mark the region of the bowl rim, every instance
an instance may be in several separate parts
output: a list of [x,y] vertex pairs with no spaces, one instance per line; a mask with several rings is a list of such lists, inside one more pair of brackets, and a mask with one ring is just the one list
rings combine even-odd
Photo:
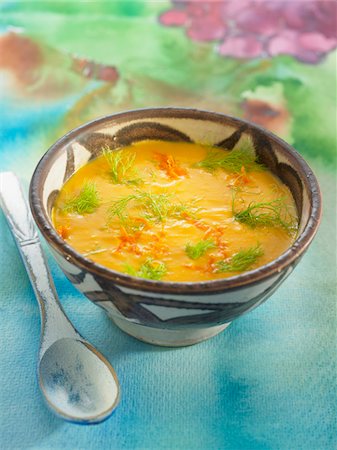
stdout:
[[[29,197],[30,207],[35,221],[42,234],[52,248],[62,255],[68,261],[81,269],[99,276],[131,290],[140,290],[154,293],[207,295],[211,293],[219,293],[257,284],[279,274],[296,262],[306,250],[317,232],[320,223],[322,212],[322,198],[318,182],[310,167],[299,153],[285,141],[269,131],[251,122],[222,113],[192,108],[168,107],[161,108],[145,108],[125,111],[99,117],[71,130],[60,138],[47,150],[38,163],[32,176],[29,191]],[[304,228],[290,247],[277,258],[270,262],[253,270],[227,278],[197,282],[178,282],[149,280],[118,272],[101,265],[83,256],[61,238],[52,225],[46,213],[42,200],[42,188],[49,168],[67,144],[84,132],[110,121],[127,119],[132,120],[156,118],[171,118],[186,118],[210,121],[228,125],[247,126],[247,131],[254,129],[268,136],[270,140],[282,147],[289,157],[302,171],[303,177],[311,194],[310,205],[310,216]]]

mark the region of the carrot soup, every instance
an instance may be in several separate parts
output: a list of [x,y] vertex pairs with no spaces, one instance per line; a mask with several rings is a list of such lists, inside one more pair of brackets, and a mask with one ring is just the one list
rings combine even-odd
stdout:
[[254,152],[248,148],[237,148],[231,151],[192,143],[145,140],[117,150],[103,149],[102,154],[79,169],[64,185],[53,207],[52,215],[55,228],[67,243],[84,256],[105,267],[135,276],[155,280],[179,282],[198,282],[234,276],[266,264],[281,255],[295,241],[298,225],[297,211],[290,190],[266,168],[256,161]]

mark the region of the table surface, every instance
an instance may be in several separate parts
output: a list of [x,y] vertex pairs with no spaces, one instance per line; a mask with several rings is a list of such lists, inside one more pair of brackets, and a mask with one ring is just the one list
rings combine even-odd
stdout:
[[102,424],[82,427],[59,420],[45,408],[35,376],[40,323],[37,305],[18,253],[2,213],[0,217],[0,309],[1,313],[0,330],[1,359],[0,368],[0,448],[5,449],[249,449],[332,449],[336,444],[336,356],[335,352],[336,322],[336,46],[336,2],[237,2],[232,1],[138,2],[0,2],[0,145],[1,170],[14,170],[22,180],[26,190],[35,166],[48,147],[65,132],[92,118],[116,111],[149,106],[190,106],[224,112],[251,120],[271,130],[293,144],[311,165],[320,182],[324,200],[324,215],[318,235],[295,271],[265,304],[234,322],[225,332],[206,342],[183,349],[166,349],[144,344],[124,334],[111,323],[105,313],[79,294],[65,278],[44,245],[62,304],[79,331],[104,353],[116,369],[122,388],[121,403],[111,418]]

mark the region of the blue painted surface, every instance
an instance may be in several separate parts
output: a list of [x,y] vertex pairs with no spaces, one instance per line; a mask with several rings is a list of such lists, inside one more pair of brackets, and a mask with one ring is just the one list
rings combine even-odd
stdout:
[[[224,333],[202,344],[182,349],[162,349],[139,342],[117,330],[102,311],[80,295],[64,277],[53,260],[48,258],[62,303],[81,333],[106,355],[116,369],[122,388],[122,399],[119,407],[109,420],[99,426],[81,427],[63,422],[53,416],[45,407],[37,385],[35,368],[39,336],[39,321],[37,305],[14,243],[1,212],[0,218],[2,266],[0,276],[1,344],[1,400],[0,419],[2,448],[126,449],[133,448],[157,449],[162,448],[276,449],[280,448],[331,449],[335,442],[335,328],[336,322],[334,252],[325,233],[329,221],[334,219],[327,213],[318,237],[295,271],[267,303],[233,323]],[[317,261],[326,261],[324,270],[318,270]],[[326,188],[325,203],[333,201]],[[330,182],[325,178],[322,186],[327,188]],[[18,157],[24,150],[17,149]]]

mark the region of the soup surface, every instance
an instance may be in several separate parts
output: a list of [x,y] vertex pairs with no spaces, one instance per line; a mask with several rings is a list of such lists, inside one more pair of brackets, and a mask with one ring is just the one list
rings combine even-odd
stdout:
[[253,153],[249,148],[240,148],[228,151],[191,143],[153,141],[147,140],[113,152],[105,147],[103,154],[80,168],[65,184],[56,200],[53,210],[53,222],[56,229],[67,243],[87,258],[114,270],[153,280],[192,282],[210,280],[233,276],[258,267],[275,259],[289,247],[295,239],[298,220],[293,199],[287,187],[269,171],[257,162]]

